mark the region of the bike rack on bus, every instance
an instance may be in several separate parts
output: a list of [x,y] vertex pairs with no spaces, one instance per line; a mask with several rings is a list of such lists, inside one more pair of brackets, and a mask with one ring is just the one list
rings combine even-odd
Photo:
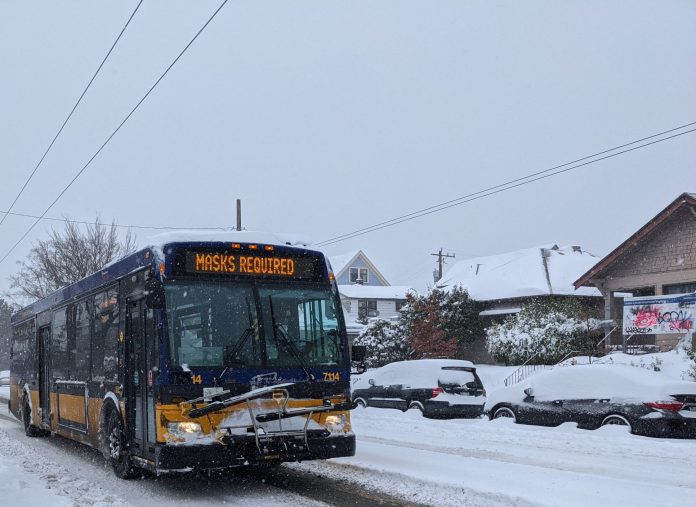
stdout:
[[[184,401],[179,404],[184,415],[190,418],[197,418],[236,405],[245,403],[250,417],[257,449],[260,455],[270,459],[273,455],[268,444],[272,442],[278,442],[283,450],[289,450],[288,440],[302,441],[305,450],[309,450],[308,428],[314,414],[332,411],[343,411],[350,410],[353,405],[349,402],[333,403],[327,398],[322,405],[293,409],[288,409],[288,404],[290,397],[287,387],[294,384],[288,383],[258,389],[223,400],[218,399],[230,393],[224,391],[192,400]],[[277,410],[258,412],[258,407],[253,407],[251,403],[270,393],[277,406]],[[294,430],[283,430],[282,420],[300,416],[306,416],[303,428]],[[227,430],[229,436],[233,436],[231,429],[250,428],[248,424],[229,426],[219,426],[218,430]],[[278,430],[270,431],[262,426],[263,422],[278,421]],[[196,407],[200,402],[210,402],[202,407]],[[191,406],[190,411],[185,408]]]

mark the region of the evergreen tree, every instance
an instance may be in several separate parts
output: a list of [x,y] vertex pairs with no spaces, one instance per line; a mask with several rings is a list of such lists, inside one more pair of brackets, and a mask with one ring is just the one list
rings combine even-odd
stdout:
[[442,325],[448,339],[456,340],[460,348],[465,345],[485,336],[485,330],[482,322],[479,316],[481,309],[481,304],[470,298],[468,292],[460,286],[456,286],[446,294],[441,303],[442,321]]

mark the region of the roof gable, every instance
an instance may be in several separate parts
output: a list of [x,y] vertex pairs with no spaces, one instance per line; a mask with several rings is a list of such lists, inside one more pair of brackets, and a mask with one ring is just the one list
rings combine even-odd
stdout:
[[344,254],[334,256],[330,256],[330,260],[331,266],[334,271],[334,274],[337,280],[345,273],[347,269],[354,265],[359,258],[368,268],[370,270],[371,276],[376,276],[381,281],[383,286],[389,286],[390,284],[373,263],[369,259],[362,250],[358,250]]
[[642,227],[587,271],[573,283],[576,288],[584,286],[592,286],[591,279],[596,278],[606,271],[616,261],[634,248],[676,212],[685,206],[690,206],[692,210],[696,209],[696,194],[692,193],[683,193]]

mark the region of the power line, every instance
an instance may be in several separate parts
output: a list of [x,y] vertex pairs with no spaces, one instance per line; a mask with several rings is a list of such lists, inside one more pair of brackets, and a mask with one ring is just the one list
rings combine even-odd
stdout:
[[[231,230],[231,227],[184,227],[162,226],[129,225],[128,225],[114,224],[115,227],[133,229],[167,230]],[[83,220],[72,220],[67,218],[47,217],[23,213],[0,211],[0,213],[7,213],[13,216],[28,218],[35,218],[40,220],[49,221],[66,222],[81,225],[91,225],[95,222]]]
[[31,173],[24,183],[20,190],[16,196],[0,221],[1,226],[10,213],[46,157],[49,152],[60,135],[90,87],[112,52],[118,42],[143,2],[143,0],[140,0],[120,32],[118,36],[103,59],[86,86],[70,112]]
[[157,86],[184,54],[226,4],[229,0],[224,0],[183,49],[127,115],[86,163],[45,210],[0,260],[0,265],[28,235],[33,229],[84,172],[92,162],[101,152]]
[[[694,122],[637,140],[560,165],[515,179],[469,194],[391,219],[319,242],[317,246],[326,246],[415,219],[476,200],[553,176],[642,148],[696,131],[696,129],[692,129],[611,154],[598,158],[593,158],[600,155],[656,137],[696,124]],[[575,165],[570,165],[588,159],[594,159]]]

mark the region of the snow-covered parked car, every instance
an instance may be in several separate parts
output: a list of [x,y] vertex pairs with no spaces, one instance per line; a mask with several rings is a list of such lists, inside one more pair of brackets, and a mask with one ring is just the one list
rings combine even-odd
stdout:
[[485,402],[485,390],[472,362],[460,360],[427,359],[395,362],[367,372],[353,385],[352,399],[356,405],[374,407],[399,409],[403,411],[410,409],[419,409],[425,417],[436,418],[474,418],[482,415]]
[[566,422],[576,422],[580,428],[595,429],[608,424],[626,425],[632,433],[648,436],[667,437],[696,438],[696,382],[670,380],[653,371],[625,365],[594,364],[590,365],[557,366],[551,370],[537,374],[522,382],[490,393],[486,405],[486,411],[491,420],[503,417],[512,418],[516,423],[550,426],[556,426]]

